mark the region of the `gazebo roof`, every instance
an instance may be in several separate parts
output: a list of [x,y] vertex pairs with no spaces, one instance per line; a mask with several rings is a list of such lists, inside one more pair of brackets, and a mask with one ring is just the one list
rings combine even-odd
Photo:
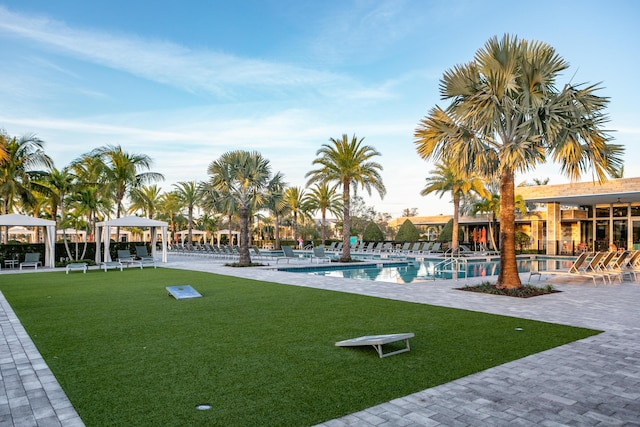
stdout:
[[119,218],[106,221],[98,222],[97,224],[98,226],[125,227],[167,227],[168,223],[167,222],[140,217],[134,216],[127,216]]
[[36,226],[40,227],[45,226],[55,226],[56,222],[55,221],[38,218],[17,214],[8,214],[6,215],[0,215],[0,226]]

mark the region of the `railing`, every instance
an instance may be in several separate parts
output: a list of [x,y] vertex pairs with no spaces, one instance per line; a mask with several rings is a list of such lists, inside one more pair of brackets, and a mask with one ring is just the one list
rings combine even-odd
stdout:
[[467,278],[468,266],[468,261],[466,258],[450,257],[434,265],[433,270],[433,280],[437,280],[438,274],[451,273],[455,273],[455,279],[457,280],[461,274],[465,278]]

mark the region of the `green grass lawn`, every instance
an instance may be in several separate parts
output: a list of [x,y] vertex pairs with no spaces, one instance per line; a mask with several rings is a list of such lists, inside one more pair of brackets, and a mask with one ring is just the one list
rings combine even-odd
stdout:
[[[0,287],[87,426],[175,426],[220,425],[302,426],[319,423],[597,333],[590,330],[487,314],[243,279],[211,274],[158,268],[102,272],[1,275]],[[342,348],[333,346],[336,341],[364,335],[415,332],[410,352],[380,359],[372,347]],[[191,284],[204,298],[178,301],[168,297],[165,286]],[[213,406],[210,411],[199,411],[194,408],[203,402]]]

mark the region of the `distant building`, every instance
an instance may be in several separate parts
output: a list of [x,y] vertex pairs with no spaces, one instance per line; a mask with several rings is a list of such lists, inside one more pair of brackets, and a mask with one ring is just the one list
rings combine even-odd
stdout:
[[[613,243],[617,248],[640,249],[640,178],[624,178],[610,180],[602,184],[587,182],[554,185],[524,186],[515,188],[515,194],[523,197],[526,202],[539,204],[539,209],[524,216],[516,216],[516,229],[530,236],[529,248],[542,250],[549,255],[570,254],[585,250],[607,250]],[[390,221],[389,226],[398,227],[408,218],[425,233],[430,227],[439,230],[451,219],[451,215],[399,218]],[[488,226],[488,218],[482,214],[475,217],[459,217],[460,237],[463,242],[472,243],[474,229]]]

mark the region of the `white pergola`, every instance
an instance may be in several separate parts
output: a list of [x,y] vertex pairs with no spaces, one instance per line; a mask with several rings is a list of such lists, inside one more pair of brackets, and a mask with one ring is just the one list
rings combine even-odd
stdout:
[[[217,244],[219,247],[220,243],[220,239],[222,235],[227,235],[231,234],[229,229],[225,229],[223,230],[218,230],[216,233]],[[232,241],[233,237],[234,238],[239,241],[239,237],[240,233],[239,231],[231,231]],[[232,244],[231,240],[229,243]]]
[[[192,229],[192,236],[204,237],[205,243],[206,241],[209,233],[205,231]],[[180,238],[182,243],[184,244],[185,239],[189,238],[188,237],[189,231],[187,230],[183,230],[176,233]]]
[[6,215],[0,215],[0,226],[3,227],[15,226],[34,227],[44,227],[46,232],[45,245],[45,258],[43,263],[45,267],[55,267],[55,249],[56,227],[56,223],[55,221],[16,214],[8,214]]
[[152,219],[133,216],[129,216],[96,223],[96,251],[95,260],[98,265],[102,262],[100,249],[101,240],[103,240],[105,259],[104,261],[111,261],[110,252],[109,253],[111,227],[127,227],[150,228],[152,255],[155,259],[156,254],[157,228],[161,228],[162,248],[162,262],[167,263],[167,235],[168,223],[163,221],[154,220]]

